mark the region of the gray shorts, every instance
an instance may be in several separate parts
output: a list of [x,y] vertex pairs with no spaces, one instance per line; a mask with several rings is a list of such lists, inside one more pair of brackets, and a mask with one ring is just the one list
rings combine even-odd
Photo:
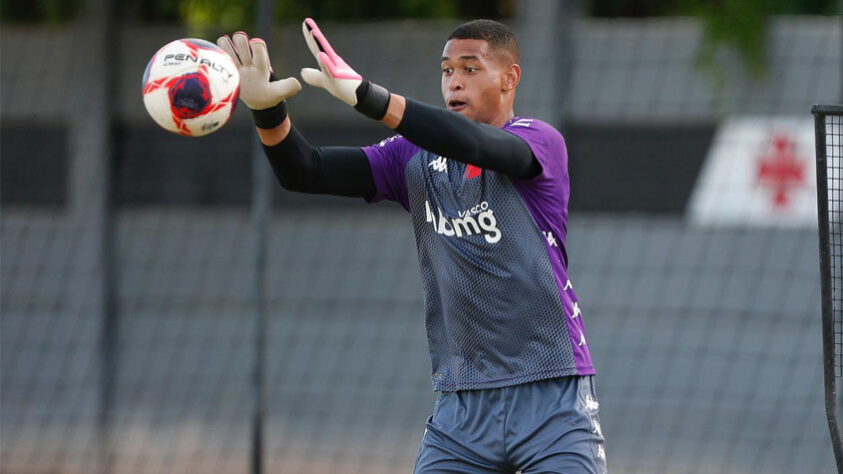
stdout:
[[604,439],[598,417],[599,406],[593,383],[593,376],[571,376],[537,381],[503,388],[449,392],[442,392],[435,404],[433,414],[428,421],[414,469],[414,473],[461,473],[502,472],[588,474],[606,473]]

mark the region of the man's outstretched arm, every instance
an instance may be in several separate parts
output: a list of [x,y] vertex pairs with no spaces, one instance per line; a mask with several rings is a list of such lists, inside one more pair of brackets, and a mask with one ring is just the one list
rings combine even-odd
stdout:
[[307,193],[328,194],[369,199],[375,195],[376,190],[368,160],[362,149],[358,147],[313,147],[292,125],[288,116],[280,125],[272,129],[257,129],[266,155],[281,186],[288,190]]
[[526,142],[520,138],[501,129],[489,125],[476,123],[457,113],[438,108],[395,94],[390,94],[385,88],[365,80],[337,55],[314,21],[308,18],[302,25],[304,37],[319,66],[319,70],[307,68],[301,70],[302,77],[308,84],[325,89],[337,98],[347,103],[368,117],[378,120],[397,131],[412,143],[433,153],[519,178],[531,178],[540,173],[541,167]]
[[232,38],[223,35],[216,43],[229,54],[238,66],[241,78],[240,98],[252,112],[253,118],[266,155],[280,184],[287,189],[301,192],[370,198],[376,193],[369,163],[362,149],[353,147],[312,147],[292,125],[287,113],[285,100],[298,92],[302,86],[293,78],[278,80],[273,77],[265,43],[260,39],[250,39],[244,32],[236,32]]

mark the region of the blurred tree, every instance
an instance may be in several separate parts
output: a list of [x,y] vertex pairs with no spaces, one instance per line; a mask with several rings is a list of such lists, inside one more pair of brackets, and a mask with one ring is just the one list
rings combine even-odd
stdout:
[[[297,22],[308,16],[322,20],[345,21],[359,21],[406,18],[455,18],[474,17],[507,18],[514,16],[516,0],[494,0],[481,2],[469,0],[275,0],[276,22]],[[123,3],[138,3],[138,20],[145,22],[182,22],[198,30],[216,29],[223,31],[239,28],[250,29],[253,25],[257,0],[127,0]]]
[[[310,15],[327,20],[358,20],[403,18],[509,18],[515,15],[517,0],[321,0],[274,0],[276,4],[277,20],[298,20],[304,16]],[[637,17],[679,15],[704,15],[706,11],[717,11],[722,4],[735,3],[746,3],[753,9],[760,9],[773,14],[807,14],[832,15],[839,12],[839,0],[637,0],[633,2],[626,0],[589,0],[587,10],[590,15],[598,17]],[[119,2],[122,9],[130,11],[133,20],[156,22],[194,21],[198,24],[212,24],[225,27],[238,15],[251,20],[256,0],[124,0]],[[80,5],[80,0],[3,0],[0,4],[0,20],[5,21],[30,22],[43,21],[66,21],[73,18]]]
[[[401,18],[449,18],[457,15],[457,2],[446,0],[371,0],[367,1],[349,0],[312,0],[305,2],[294,0],[276,0],[280,19],[298,20],[306,16],[328,20],[354,20]],[[492,5],[496,2],[487,2]]]
[[642,17],[672,15],[701,17],[705,28],[699,51],[698,60],[702,68],[712,76],[718,88],[722,88],[724,79],[718,63],[718,55],[726,48],[732,48],[737,52],[751,74],[757,77],[763,75],[766,66],[765,43],[768,31],[768,19],[774,15],[799,14],[832,15],[840,13],[840,0],[641,0],[634,2],[622,0],[591,0],[588,11],[595,17]]
[[723,0],[712,2],[702,2],[691,0],[684,0],[690,13],[702,18],[704,22],[704,34],[698,57],[703,68],[718,76],[717,59],[718,52],[724,46],[732,47],[738,52],[751,73],[759,77],[764,71],[766,62],[765,51],[765,41],[767,34],[769,17],[774,13],[770,4],[775,2],[760,0]]
[[[599,17],[641,17],[687,15],[700,15],[700,9],[716,9],[725,3],[731,3],[727,0],[637,0],[633,2],[626,0],[589,0],[587,12],[592,16]],[[735,3],[753,4],[751,8],[764,8],[771,14],[799,14],[832,15],[839,13],[839,0],[739,0]]]
[[180,0],[178,4],[178,16],[193,32],[200,33],[212,30],[220,30],[227,31],[245,28],[245,24],[250,26],[254,24],[254,14],[257,4],[256,0]]
[[781,14],[834,14],[838,8],[836,0],[719,0],[715,1],[681,0],[679,12],[701,17],[704,22],[704,38],[701,45],[699,59],[704,68],[717,75],[717,54],[722,46],[730,46],[738,52],[751,73],[756,76],[762,75],[765,70],[766,61],[765,52],[765,42],[768,30],[768,21],[771,16]]
[[62,23],[73,19],[79,10],[81,3],[79,0],[3,0],[0,4],[0,17],[1,21]]

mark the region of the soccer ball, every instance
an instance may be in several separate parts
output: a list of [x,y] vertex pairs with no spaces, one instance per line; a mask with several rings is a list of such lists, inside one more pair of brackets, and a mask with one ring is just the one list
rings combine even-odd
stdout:
[[186,38],[168,43],[157,51],[150,60],[143,75],[143,100],[146,109],[155,122],[166,130],[186,136],[203,136],[217,130],[229,120],[234,110],[238,97],[240,80],[238,70],[229,55],[215,44],[200,39]]

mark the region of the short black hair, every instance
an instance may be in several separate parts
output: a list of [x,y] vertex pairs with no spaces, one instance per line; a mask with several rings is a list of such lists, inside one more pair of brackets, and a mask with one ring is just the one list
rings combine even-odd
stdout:
[[514,32],[507,26],[497,21],[486,19],[477,19],[462,24],[456,27],[449,35],[448,40],[455,39],[477,39],[487,41],[491,49],[496,50],[501,50],[510,54],[516,63],[520,60],[520,54],[518,44]]

